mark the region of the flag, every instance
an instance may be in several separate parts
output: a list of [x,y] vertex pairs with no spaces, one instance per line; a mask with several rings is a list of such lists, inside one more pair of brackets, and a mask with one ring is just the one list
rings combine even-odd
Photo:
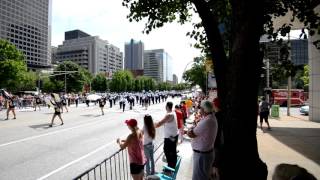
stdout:
[[1,88],[0,92],[5,99],[11,99],[12,97],[8,92],[2,89]]

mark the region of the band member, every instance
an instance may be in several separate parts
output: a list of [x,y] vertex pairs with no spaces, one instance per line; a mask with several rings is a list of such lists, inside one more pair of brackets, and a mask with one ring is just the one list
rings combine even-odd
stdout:
[[51,127],[52,127],[54,122],[55,117],[58,116],[61,121],[61,125],[65,124],[64,123],[61,116],[61,109],[60,105],[61,106],[59,102],[56,101],[54,94],[51,94],[52,99],[50,100],[52,101],[50,101],[54,108],[54,112],[51,122],[52,123],[48,126]]
[[104,115],[104,110],[103,109],[106,103],[106,100],[103,96],[102,98],[98,100],[100,109],[101,109],[102,115]]
[[15,101],[15,96],[13,96],[13,97],[8,99],[7,102],[7,118],[4,120],[8,120],[10,110],[11,112],[12,110],[12,112],[14,116],[13,120],[14,119],[16,119],[15,106],[14,99]]
[[62,106],[61,110],[62,108],[62,114],[63,112],[63,106],[65,108],[68,113],[67,104],[67,100],[66,95],[65,95],[61,97],[61,102]]
[[41,108],[40,110],[41,100],[39,96],[36,96],[34,100],[35,102],[34,103],[34,107],[35,107],[34,111],[36,111],[37,105],[38,107],[40,112]]

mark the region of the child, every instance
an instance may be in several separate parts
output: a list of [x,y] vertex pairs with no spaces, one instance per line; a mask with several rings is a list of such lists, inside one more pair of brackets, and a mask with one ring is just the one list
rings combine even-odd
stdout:
[[154,146],[153,142],[156,133],[153,120],[151,116],[152,115],[145,115],[144,118],[144,125],[143,129],[144,139],[144,152],[147,159],[146,168],[147,175],[152,175],[155,173],[154,156],[153,151],[154,153]]

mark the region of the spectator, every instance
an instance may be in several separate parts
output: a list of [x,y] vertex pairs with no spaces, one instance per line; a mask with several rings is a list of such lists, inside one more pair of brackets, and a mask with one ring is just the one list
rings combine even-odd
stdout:
[[125,122],[131,132],[127,138],[128,139],[124,140],[117,139],[117,142],[122,150],[128,147],[129,160],[130,164],[130,170],[133,180],[143,180],[144,172],[144,165],[146,161],[145,158],[144,154],[143,141],[143,135],[142,133],[137,126],[137,122],[135,119],[125,120]]
[[168,166],[174,169],[175,169],[176,164],[177,160],[177,151],[176,146],[178,139],[177,121],[175,113],[172,110],[173,106],[173,102],[167,102],[166,107],[167,114],[165,116],[162,120],[155,124],[155,127],[158,128],[163,125],[164,127],[164,153],[166,157],[168,164]]
[[193,155],[193,175],[192,180],[211,180],[210,174],[212,166],[214,159],[214,152],[213,150],[218,128],[217,121],[213,112],[213,106],[211,102],[206,100],[201,103],[200,110],[203,115],[202,119],[199,122],[195,127],[190,129],[187,133],[188,136],[192,138],[192,147],[194,152]]
[[179,143],[182,143],[183,141],[184,128],[183,123],[183,115],[180,109],[180,106],[178,105],[175,106],[175,111],[177,119],[177,126],[179,130],[179,138],[177,138],[181,140],[180,141]]
[[190,97],[187,101],[186,99],[186,106],[188,111],[187,112],[187,117],[191,116],[189,115],[192,114],[192,107],[193,103]]
[[147,175],[152,175],[155,173],[154,154],[153,155],[154,150],[154,146],[153,141],[155,138],[156,132],[153,121],[151,115],[145,115],[144,118],[144,125],[143,129],[144,141],[144,152],[147,159],[146,168]]
[[270,106],[268,102],[267,102],[265,97],[263,97],[262,99],[262,103],[261,101],[259,105],[260,123],[260,128],[262,129],[263,120],[265,121],[268,127],[268,130],[271,130],[271,128],[268,121],[269,112]]
[[186,125],[187,113],[187,108],[185,102],[186,101],[181,101],[180,106],[181,111],[183,115],[183,121],[184,125]]
[[213,107],[215,112],[215,116],[217,120],[218,124],[218,129],[216,139],[214,145],[215,158],[213,163],[214,175],[218,180],[219,178],[219,171],[221,167],[221,154],[223,146],[224,139],[223,138],[223,133],[222,128],[223,130],[222,123],[222,114],[220,102],[218,98],[215,98],[213,101]]

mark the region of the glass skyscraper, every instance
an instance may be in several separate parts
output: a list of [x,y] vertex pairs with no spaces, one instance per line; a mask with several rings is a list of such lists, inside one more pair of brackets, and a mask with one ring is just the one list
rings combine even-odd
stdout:
[[130,70],[143,70],[144,68],[144,61],[143,63],[144,55],[144,46],[143,42],[139,41],[136,41],[132,39],[127,43],[125,45],[125,51],[124,64],[125,64],[124,68]]
[[156,49],[154,50],[146,50],[144,54],[144,75],[152,78],[159,82],[173,82],[172,65],[172,59],[170,55],[162,49]]

